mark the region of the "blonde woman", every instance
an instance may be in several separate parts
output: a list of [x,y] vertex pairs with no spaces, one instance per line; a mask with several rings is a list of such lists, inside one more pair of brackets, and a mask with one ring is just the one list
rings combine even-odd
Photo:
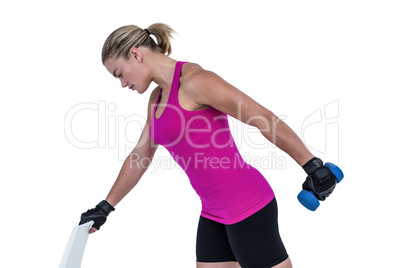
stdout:
[[[197,233],[196,252],[196,265],[200,268],[232,268],[293,267],[281,239],[278,228],[276,199],[273,191],[267,181],[259,171],[243,161],[235,144],[229,128],[227,115],[258,128],[266,138],[288,154],[307,171],[319,169],[323,164],[310,153],[296,134],[272,112],[233,86],[211,71],[204,70],[199,64],[174,60],[170,56],[172,49],[170,41],[174,30],[166,24],[156,23],[145,29],[132,25],[122,27],[112,32],[105,42],[102,51],[102,61],[107,70],[120,81],[123,88],[127,87],[141,94],[147,91],[152,81],[158,85],[150,94],[147,115],[147,120],[137,145],[126,159],[116,180],[107,197],[94,208],[82,214],[80,224],[95,220],[91,233],[99,229],[115,206],[123,199],[138,182],[147,169],[159,144],[163,145],[185,171],[194,189],[201,199],[202,207]],[[139,163],[148,163],[148,165],[132,165],[130,157],[134,153]],[[331,188],[332,180],[326,180],[324,187]],[[155,36],[156,43],[150,36]]]

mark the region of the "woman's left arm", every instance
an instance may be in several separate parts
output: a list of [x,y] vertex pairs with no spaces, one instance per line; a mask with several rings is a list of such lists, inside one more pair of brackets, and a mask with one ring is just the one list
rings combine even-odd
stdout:
[[291,157],[301,166],[302,166],[314,157],[298,136],[291,128],[272,112],[235,87],[230,84],[214,73],[210,71],[202,70],[192,75],[186,87],[186,93],[197,103],[201,105],[209,105],[239,120],[244,123],[258,128],[263,135],[271,142],[277,146]]

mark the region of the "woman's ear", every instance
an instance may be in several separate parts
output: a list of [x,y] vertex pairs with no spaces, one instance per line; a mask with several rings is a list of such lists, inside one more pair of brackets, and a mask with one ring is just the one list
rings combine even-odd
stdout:
[[132,56],[136,59],[134,60],[139,60],[139,56],[140,52],[138,48],[134,47],[130,49],[130,57]]

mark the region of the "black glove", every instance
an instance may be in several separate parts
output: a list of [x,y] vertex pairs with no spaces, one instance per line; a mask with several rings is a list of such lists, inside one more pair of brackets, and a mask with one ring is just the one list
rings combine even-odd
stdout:
[[105,200],[102,200],[95,208],[88,210],[87,211],[87,212],[81,214],[81,220],[79,223],[79,225],[83,224],[90,221],[94,221],[93,227],[99,230],[101,225],[103,225],[106,221],[107,216],[113,211],[116,209]]
[[333,191],[336,185],[336,178],[329,168],[324,165],[322,160],[318,158],[314,157],[304,165],[302,166],[305,171],[308,175],[305,181],[302,186],[304,190],[310,191],[314,192],[315,196],[320,200],[324,201],[326,197],[328,197]]

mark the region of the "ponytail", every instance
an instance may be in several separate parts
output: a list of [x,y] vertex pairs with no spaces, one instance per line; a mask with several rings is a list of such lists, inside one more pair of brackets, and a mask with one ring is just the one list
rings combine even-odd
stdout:
[[[130,54],[130,49],[133,47],[144,47],[148,48],[152,51],[157,51],[168,56],[170,55],[172,51],[171,41],[173,33],[177,33],[169,26],[162,23],[154,23],[145,30],[133,25],[122,26],[111,33],[105,41],[102,50],[102,63],[104,64],[108,58],[117,58],[122,57],[129,60]],[[155,42],[150,36],[151,34],[156,37],[157,45]]]

